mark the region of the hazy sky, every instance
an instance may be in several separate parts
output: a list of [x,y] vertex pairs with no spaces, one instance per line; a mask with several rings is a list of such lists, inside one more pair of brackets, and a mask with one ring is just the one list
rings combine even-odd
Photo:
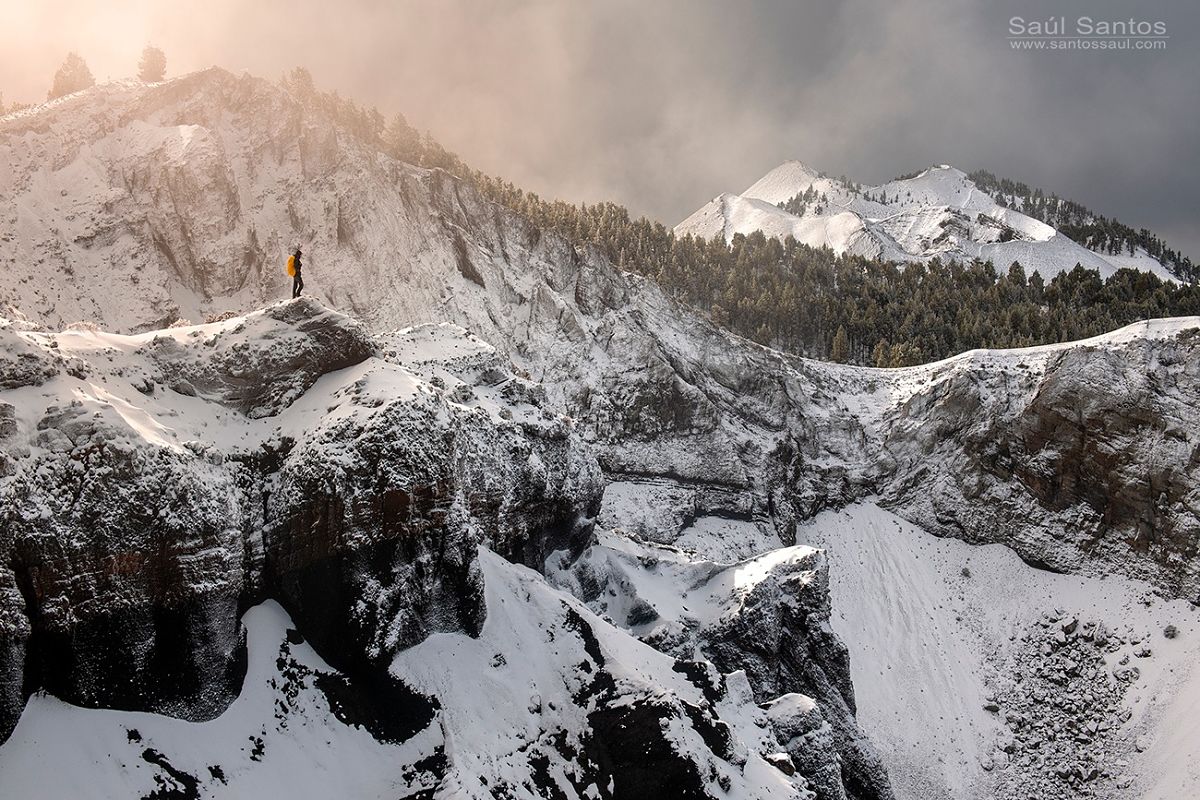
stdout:
[[[721,191],[741,191],[777,163],[794,157],[825,171],[872,183],[944,161],[968,170],[982,168],[1069,196],[1137,227],[1148,226],[1200,260],[1197,189],[1200,185],[1200,5],[1193,1],[1033,0],[977,2],[954,0],[707,2],[700,0],[582,0],[507,2],[500,0],[263,0],[145,1],[0,0],[0,90],[6,100],[40,101],[66,51],[80,51],[99,80],[132,75],[142,45],[151,41],[166,50],[170,75],[214,64],[274,78],[295,64],[309,67],[317,82],[385,112],[401,111],[467,161],[540,193],[577,201],[611,199],[672,225]],[[1166,22],[1170,38],[1166,52],[1014,52],[1007,41],[1009,17],[1084,16]]]

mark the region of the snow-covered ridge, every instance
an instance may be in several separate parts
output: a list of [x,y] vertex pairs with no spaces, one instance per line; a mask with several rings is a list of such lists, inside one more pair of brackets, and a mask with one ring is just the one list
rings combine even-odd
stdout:
[[[962,171],[947,165],[932,167],[911,178],[893,180],[879,186],[851,187],[839,180],[826,177],[798,161],[786,161],[739,195],[723,193],[674,227],[676,234],[730,239],[737,233],[747,234],[760,230],[769,237],[791,237],[810,246],[899,262],[917,262],[931,259],[990,260],[1001,269],[1018,260],[1031,275],[1035,270],[1048,279],[1079,264],[1106,277],[1122,267],[1134,267],[1173,281],[1174,277],[1163,265],[1141,250],[1135,256],[1111,256],[1086,249],[1040,221],[1003,206],[978,187]],[[778,206],[798,197],[810,197],[796,215]]]
[[[927,388],[932,383],[950,376],[973,372],[1002,374],[1019,372],[1043,376],[1055,357],[1076,351],[1104,350],[1116,351],[1143,343],[1171,341],[1182,335],[1193,337],[1200,331],[1200,317],[1178,317],[1139,321],[1118,329],[1086,339],[1019,348],[977,349],[963,352],[935,362],[899,368],[843,367],[822,362],[822,368],[854,377],[877,376],[879,380],[871,381],[878,391],[886,385],[887,400],[874,408],[898,405],[908,401],[914,394]],[[871,416],[870,406],[862,405],[863,415]]]

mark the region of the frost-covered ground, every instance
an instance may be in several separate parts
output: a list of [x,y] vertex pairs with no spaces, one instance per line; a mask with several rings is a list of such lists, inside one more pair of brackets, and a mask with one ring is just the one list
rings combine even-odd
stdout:
[[871,427],[882,426],[884,416],[909,402],[917,395],[958,377],[976,375],[989,380],[977,382],[982,402],[997,402],[1014,409],[1025,402],[1055,364],[1055,357],[1074,351],[1113,352],[1143,342],[1161,342],[1200,330],[1200,317],[1177,317],[1141,321],[1087,339],[1021,348],[969,350],[941,360],[904,368],[884,369],[821,363],[817,367],[840,383],[840,400],[848,410]]
[[[699,708],[705,693],[675,667],[675,660],[599,620],[574,599],[550,587],[540,574],[485,553],[482,558],[489,614],[483,633],[478,639],[456,634],[437,635],[397,656],[392,671],[442,702],[441,727],[446,735],[446,755],[455,766],[455,773],[441,785],[446,796],[468,796],[479,791],[480,776],[497,786],[529,783],[527,749],[538,744],[564,753],[583,750],[591,733],[588,709],[579,707],[578,695],[588,693],[594,672],[579,665],[590,661],[616,680],[617,692],[627,697],[618,704],[632,706],[644,699],[675,696]],[[777,748],[762,710],[754,706],[743,676],[733,676],[727,696],[715,709],[737,738],[734,764],[712,756],[704,766],[720,775],[719,781],[752,798],[799,798],[805,794],[781,772],[762,759],[763,752]],[[707,748],[697,731],[670,716],[662,722],[679,752],[704,753]],[[573,764],[551,766],[549,792],[570,792],[582,777]],[[595,645],[571,635],[570,613],[581,614],[595,635]]]
[[[549,587],[541,576],[484,551],[481,555],[489,615],[481,635],[437,634],[397,656],[391,673],[437,703],[429,721],[402,741],[388,740],[399,721],[374,718],[327,686],[340,678],[297,634],[285,612],[271,601],[245,615],[250,665],[238,699],[217,719],[196,724],[154,714],[80,708],[39,693],[31,699],[12,737],[0,749],[0,794],[33,798],[155,796],[234,798],[255,796],[393,798],[397,796],[494,797],[494,790],[506,797],[565,796],[599,797],[580,759],[592,735],[587,698],[596,669],[615,679],[620,707],[675,698],[702,708],[708,691],[677,669],[675,660],[599,620],[570,596]],[[779,749],[766,711],[757,707],[744,673],[722,678],[722,698],[713,709],[735,738],[731,760],[710,756],[706,766],[735,797],[812,798],[802,787],[762,757]],[[773,565],[809,555],[812,551],[799,547],[796,553],[780,551],[750,570],[738,568],[710,587],[713,609],[732,588],[745,592],[768,575]],[[696,730],[666,716],[667,738],[680,753],[709,753]],[[544,772],[530,773],[530,748],[548,751]],[[596,639],[574,635],[580,619]],[[803,713],[812,713],[813,703],[805,698],[801,701]],[[663,787],[666,797],[682,785]]]
[[[1039,272],[1047,279],[1080,264],[1106,277],[1124,266],[1146,271],[1172,281],[1175,277],[1146,251],[1116,255],[1098,253],[1081,246],[1049,226],[1018,211],[1000,206],[958,169],[946,165],[930,168],[919,175],[853,191],[840,181],[826,177],[797,161],[788,161],[778,167],[740,194],[722,193],[676,226],[676,235],[693,234],[707,239],[719,234],[728,240],[736,233],[748,234],[759,229],[769,237],[793,236],[797,241],[815,247],[829,247],[835,251],[903,262],[928,260],[934,257],[990,260],[1001,269],[1018,260],[1028,273]],[[777,206],[811,189],[826,200],[813,200],[800,215],[790,214]]]
[[[160,715],[79,708],[41,694],[34,697],[9,741],[0,748],[0,796],[29,798],[170,796],[202,798],[383,798],[412,797],[514,797],[600,795],[574,761],[548,758],[544,774],[530,774],[528,750],[542,746],[551,752],[583,751],[590,733],[587,707],[577,703],[593,676],[579,664],[608,669],[629,704],[677,696],[698,706],[704,703],[703,692],[672,666],[675,661],[598,620],[572,598],[548,587],[540,575],[486,552],[481,553],[489,615],[480,637],[440,633],[396,657],[391,673],[439,703],[426,723],[400,743],[376,738],[397,720],[372,720],[326,685],[340,677],[298,635],[284,610],[271,601],[252,609],[243,617],[248,636],[249,667],[240,696],[218,719],[195,724]],[[742,676],[719,706],[720,717],[735,730],[742,764],[730,764],[714,757],[710,764],[741,797],[804,798],[806,793],[757,753],[774,745],[765,712],[752,704]],[[668,737],[681,752],[707,752],[696,730],[668,717]],[[596,634],[595,645],[575,635],[568,619],[573,612]]]
[[[974,545],[933,535],[869,501],[822,513],[797,528],[797,546],[777,549],[762,521],[682,516],[694,499],[686,486],[641,481],[610,484],[602,515],[619,529],[600,536],[583,572],[620,591],[601,591],[591,606],[646,640],[675,645],[696,641],[679,631],[702,631],[727,614],[740,582],[750,586],[781,564],[807,558],[816,546],[828,560],[833,629],[848,646],[860,725],[879,749],[898,797],[905,800],[1092,796],[1105,798],[1170,800],[1192,796],[1200,785],[1200,722],[1200,610],[1189,601],[1165,599],[1148,584],[1117,575],[1087,576],[1060,574],[1032,567],[1003,545]],[[740,547],[730,550],[728,533],[736,529]],[[734,591],[710,589],[726,579]],[[1118,341],[1132,334],[1125,330],[1110,337]]]
[[[1163,599],[1150,585],[1115,575],[1092,577],[1059,574],[1029,566],[1004,545],[975,546],[933,535],[868,501],[821,514],[797,529],[798,547],[771,549],[760,530],[743,537],[744,551],[728,552],[725,532],[755,523],[728,519],[702,527],[688,522],[669,544],[638,543],[618,534],[602,534],[588,568],[624,590],[598,598],[592,606],[647,640],[672,640],[663,630],[703,628],[726,613],[729,591],[710,592],[717,574],[751,586],[775,565],[808,557],[808,545],[821,548],[829,562],[833,628],[848,646],[860,724],[880,749],[898,797],[904,800],[1041,797],[1070,797],[1082,785],[1090,797],[1175,799],[1192,795],[1200,784],[1200,738],[1195,715],[1200,703],[1200,612],[1192,602]],[[656,500],[660,521],[670,507],[663,486],[612,484],[605,499],[606,514],[631,520]]]

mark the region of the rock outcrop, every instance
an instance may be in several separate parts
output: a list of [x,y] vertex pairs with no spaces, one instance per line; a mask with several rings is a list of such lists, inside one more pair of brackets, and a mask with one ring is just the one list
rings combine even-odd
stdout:
[[[371,356],[375,347],[359,326],[311,301],[295,301],[240,320],[131,339],[91,334],[19,334],[18,354],[65,352],[90,364],[86,380],[39,366],[5,396],[20,401],[22,413],[2,443],[9,474],[1,483],[0,546],[3,550],[4,735],[15,724],[24,696],[40,688],[82,706],[151,710],[191,719],[209,719],[224,709],[238,692],[245,663],[238,618],[247,606],[269,596],[280,600],[330,662],[347,671],[385,671],[395,653],[437,631],[478,632],[485,615],[475,553],[481,542],[514,557],[582,536],[599,500],[599,471],[563,422],[537,410],[518,424],[460,404],[396,365]],[[36,412],[45,399],[76,397]],[[304,394],[320,378],[324,388]]]
[[846,649],[830,628],[828,566],[821,551],[803,547],[787,548],[731,565],[698,560],[675,547],[648,543],[618,531],[601,534],[598,542],[573,561],[565,553],[552,557],[546,568],[552,581],[587,601],[592,610],[624,625],[648,644],[681,660],[679,668],[702,679],[705,671],[684,663],[699,653],[722,674],[738,674],[768,714],[778,741],[790,757],[790,768],[805,778],[821,800],[884,800],[893,797],[884,766],[855,721],[855,704]]
[[800,760],[798,767],[816,785],[825,786],[818,793],[819,798],[891,799],[892,795],[884,766],[855,720],[855,703],[847,649],[829,627],[830,607],[827,564],[819,552],[814,551],[801,559],[777,565],[767,576],[740,595],[738,604],[697,634],[700,649],[722,672],[745,671],[758,701],[776,709],[772,719],[785,743],[796,739],[801,729],[782,724],[778,699],[796,693],[816,699],[824,725],[812,724],[811,716],[800,726],[808,732],[816,730],[830,737],[840,765],[840,775],[836,784],[825,775],[830,762],[794,747],[793,760]]
[[1063,572],[1121,573],[1151,582],[1173,597],[1200,597],[1200,566],[1195,558],[1200,544],[1200,439],[1196,436],[1195,414],[1200,405],[1200,338],[1196,327],[1166,324],[1135,326],[1104,340],[1067,347],[1017,351],[978,365],[968,357],[938,368],[926,368],[930,381],[884,418],[882,446],[889,468],[882,482],[885,502],[899,514],[933,531],[975,542],[999,542],[1010,546],[1030,563]]

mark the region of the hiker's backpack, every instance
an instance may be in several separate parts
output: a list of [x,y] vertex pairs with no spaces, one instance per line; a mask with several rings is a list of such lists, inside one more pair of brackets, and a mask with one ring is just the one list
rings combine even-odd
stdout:
[[295,255],[290,255],[287,262],[287,272],[288,276],[295,277]]

